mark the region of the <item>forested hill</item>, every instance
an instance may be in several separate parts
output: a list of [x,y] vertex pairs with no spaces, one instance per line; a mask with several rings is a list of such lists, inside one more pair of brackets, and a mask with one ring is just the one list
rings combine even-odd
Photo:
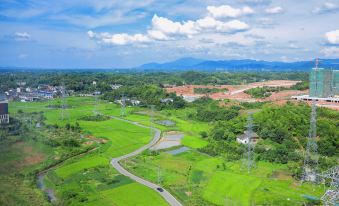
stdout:
[[[207,60],[191,58],[184,58],[173,61],[164,63],[153,63],[143,64],[135,69],[148,70],[160,70],[164,71],[183,70],[193,70],[216,71],[220,70],[235,71],[307,71],[315,65],[314,60],[293,62],[283,62],[273,61],[275,62],[267,61],[246,59],[240,60]],[[339,69],[339,59],[320,59],[319,61],[320,67],[328,68]]]

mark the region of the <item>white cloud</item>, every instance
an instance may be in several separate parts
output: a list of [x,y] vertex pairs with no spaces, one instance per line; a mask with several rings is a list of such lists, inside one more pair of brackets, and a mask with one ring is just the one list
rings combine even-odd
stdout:
[[274,6],[276,7],[272,7],[265,9],[265,12],[268,14],[279,14],[284,12],[284,9],[283,8],[279,6]]
[[13,36],[14,39],[20,41],[25,41],[30,40],[31,37],[29,33],[25,32],[15,32]]
[[339,6],[336,4],[329,2],[325,2],[325,3],[318,7],[314,8],[313,13],[321,14],[324,13],[330,13],[339,11]]
[[197,33],[197,31],[194,24],[196,24],[192,21],[189,21],[181,23],[179,22],[174,22],[168,19],[163,17],[159,17],[155,14],[152,19],[152,30],[155,31],[159,31],[164,34],[175,35],[183,35],[190,36]]
[[322,52],[325,56],[329,57],[333,57],[338,58],[339,56],[339,47],[337,47],[331,46],[333,47],[328,47],[321,50],[321,54]]
[[207,17],[193,21],[191,20],[183,22],[176,22],[164,17],[160,17],[155,14],[152,19],[151,27],[146,34],[136,34],[132,35],[124,33],[116,34],[110,34],[106,32],[100,33],[96,33],[92,31],[88,31],[87,34],[89,38],[97,40],[99,43],[108,44],[119,45],[123,45],[137,43],[146,43],[155,40],[161,41],[174,40],[178,38],[192,38],[194,34],[217,33],[229,33],[231,34],[247,30],[250,28],[248,24],[239,20],[224,21],[216,20],[215,18],[207,16]]
[[325,36],[326,39],[329,44],[338,44],[339,46],[339,29],[337,30],[331,31],[326,33]]
[[125,33],[117,34],[110,34],[106,32],[102,33],[96,33],[92,31],[88,31],[87,33],[90,38],[93,39],[98,40],[99,43],[109,44],[116,45],[126,45],[136,43],[145,43],[150,41],[150,39],[146,36],[141,34],[137,34],[131,35]]
[[157,30],[149,30],[148,33],[149,37],[155,40],[170,40],[170,37],[169,37],[162,32]]
[[295,43],[289,43],[288,46],[290,49],[299,49],[299,45],[298,47]]
[[247,6],[246,6],[241,9],[234,8],[228,5],[222,5],[217,7],[215,6],[208,6],[207,8],[209,15],[215,18],[222,18],[229,17],[234,18],[245,15],[253,14],[254,12],[255,11],[251,8]]
[[249,26],[245,23],[241,21],[237,20],[233,20],[228,22],[220,24],[217,28],[217,31],[232,33],[241,31],[245,31],[245,30],[249,29]]
[[[190,20],[181,22],[173,21],[165,17],[161,17],[156,14],[152,17],[150,28],[143,34],[139,33],[133,35],[125,33],[112,34],[106,33],[96,33],[92,31],[88,31],[88,37],[97,40],[97,42],[105,44],[122,45],[137,43],[144,43],[154,41],[162,41],[175,40],[189,38],[189,39],[196,35],[211,33],[233,34],[247,30],[251,27],[244,22],[236,19],[226,21],[224,20],[214,18],[213,16],[221,17],[225,17],[226,14],[231,17],[253,13],[252,9],[248,7],[245,7],[241,9],[234,9],[226,5],[218,7],[206,7],[209,12],[207,17],[195,20]],[[227,12],[224,12],[226,8]]]
[[231,33],[235,33],[241,31],[243,31],[249,29],[249,26],[245,23],[241,21],[237,20],[234,20],[226,22],[219,21],[211,17],[205,17],[205,18],[197,20],[196,22],[199,29],[200,30],[213,30],[219,32]]

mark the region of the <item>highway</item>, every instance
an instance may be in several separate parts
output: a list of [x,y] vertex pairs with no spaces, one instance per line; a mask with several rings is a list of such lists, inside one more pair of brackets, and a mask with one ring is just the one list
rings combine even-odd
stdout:
[[[128,158],[139,154],[152,146],[156,143],[157,143],[161,136],[161,131],[155,128],[151,128],[155,131],[155,134],[153,138],[149,143],[134,151],[128,154],[118,157],[114,158],[111,160],[111,164],[119,173],[132,179],[139,183],[144,185],[150,188],[155,190],[157,192],[167,201],[169,205],[174,206],[182,206],[182,204],[172,195],[166,190],[163,187],[163,191],[161,192],[156,189],[162,187],[160,186],[155,184],[139,177],[131,173],[122,167],[119,163],[119,161],[123,160]],[[142,125],[136,122],[134,122],[120,118],[112,116],[112,118],[131,123],[138,126],[151,129],[150,127]]]

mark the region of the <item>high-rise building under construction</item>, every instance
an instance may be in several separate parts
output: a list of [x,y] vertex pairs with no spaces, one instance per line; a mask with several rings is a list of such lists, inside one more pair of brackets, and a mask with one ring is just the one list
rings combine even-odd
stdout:
[[317,97],[324,98],[338,96],[339,94],[339,70],[333,70],[321,68],[314,68],[311,70],[310,77],[310,97]]
[[8,102],[4,100],[0,100],[0,124],[4,124],[9,123],[9,119],[8,106]]

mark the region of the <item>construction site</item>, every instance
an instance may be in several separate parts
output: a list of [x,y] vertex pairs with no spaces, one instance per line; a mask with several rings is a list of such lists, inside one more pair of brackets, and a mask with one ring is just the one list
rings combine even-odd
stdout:
[[290,96],[295,95],[307,94],[309,91],[289,90],[285,90],[274,93],[268,98],[258,99],[253,98],[248,94],[245,93],[245,91],[255,88],[270,87],[280,88],[281,87],[288,88],[296,84],[301,81],[285,80],[270,80],[272,81],[257,82],[248,84],[236,85],[220,85],[216,86],[208,85],[188,85],[166,88],[166,91],[170,93],[175,93],[185,98],[190,97],[195,98],[199,98],[205,96],[207,96],[203,94],[196,94],[194,91],[195,88],[207,88],[228,89],[224,92],[219,92],[207,94],[208,98],[209,97],[215,100],[220,100],[227,99],[245,102],[270,101],[288,99]]
[[[281,105],[286,103],[288,101],[303,101],[309,104],[314,98],[317,102],[316,106],[326,107],[332,109],[339,110],[339,88],[338,90],[339,82],[339,70],[334,70],[319,68],[313,68],[310,73],[310,89],[298,90],[293,88],[296,84],[301,83],[301,81],[287,80],[275,80],[236,85],[190,85],[176,86],[165,89],[169,93],[174,93],[179,96],[182,96],[187,102],[191,102],[199,98],[206,96],[215,100],[223,100],[227,99],[242,102],[270,102]],[[248,91],[256,88],[272,89],[271,90],[268,95],[258,98],[251,96]],[[217,89],[216,92],[213,92],[205,94],[196,93],[195,91],[200,88]]]
[[310,90],[308,95],[295,95],[290,98],[300,101],[305,101],[309,103],[312,101],[316,101],[316,105],[321,107],[325,107],[333,109],[339,110],[339,70],[334,70],[315,67],[311,70],[310,75]]

